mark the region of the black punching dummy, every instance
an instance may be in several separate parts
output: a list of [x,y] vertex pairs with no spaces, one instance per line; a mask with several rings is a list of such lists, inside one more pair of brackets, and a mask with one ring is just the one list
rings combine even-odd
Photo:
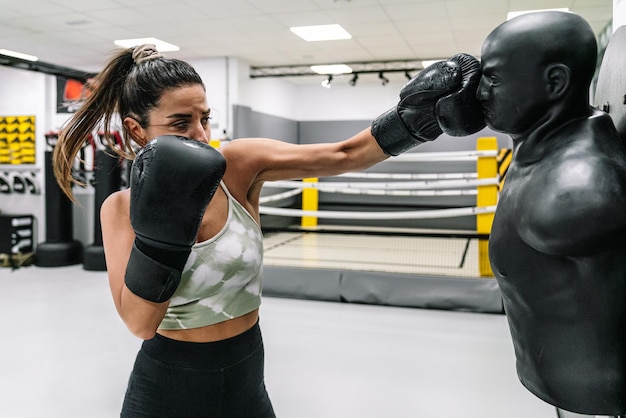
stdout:
[[107,148],[96,150],[94,177],[94,186],[95,190],[94,195],[94,240],[92,244],[86,247],[84,251],[83,268],[89,271],[106,271],[106,265],[102,239],[102,233],[100,219],[100,210],[103,202],[110,194],[119,190],[121,186],[121,160],[108,146]]
[[[73,239],[73,216],[72,203],[62,191],[55,180],[52,163],[53,150],[46,150],[45,155],[45,191],[46,241],[38,244],[35,253],[35,265],[43,267],[54,267],[78,264],[82,262],[83,246],[81,242]],[[47,134],[46,137],[49,147],[54,147],[56,136]]]
[[[620,416],[626,414],[626,149],[609,115],[590,106],[589,87],[595,71],[597,52],[595,35],[589,24],[577,14],[558,12],[540,12],[522,15],[503,23],[490,33],[483,44],[481,56],[482,75],[476,95],[483,106],[486,123],[491,129],[508,134],[513,142],[513,155],[499,199],[489,241],[490,262],[501,292],[515,351],[517,373],[522,384],[538,397],[561,410],[593,416]],[[624,68],[616,69],[623,81]]]
[[130,222],[136,236],[125,274],[125,283],[129,290],[141,298],[158,303],[167,301],[177,289],[184,266],[194,243],[207,206],[215,193],[226,168],[226,163],[219,151],[204,143],[178,136],[167,135],[155,138],[138,152],[131,167],[130,192]]

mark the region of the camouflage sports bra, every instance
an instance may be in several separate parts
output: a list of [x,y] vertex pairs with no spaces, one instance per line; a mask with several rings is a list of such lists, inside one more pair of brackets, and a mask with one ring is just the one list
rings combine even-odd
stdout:
[[222,181],[221,186],[228,198],[228,218],[222,230],[215,236],[206,241],[195,244],[185,266],[180,284],[172,298],[164,318],[159,327],[164,330],[197,328],[218,323],[244,315],[258,308],[261,302],[261,281],[263,262],[263,239],[260,227],[250,214],[229,192]]

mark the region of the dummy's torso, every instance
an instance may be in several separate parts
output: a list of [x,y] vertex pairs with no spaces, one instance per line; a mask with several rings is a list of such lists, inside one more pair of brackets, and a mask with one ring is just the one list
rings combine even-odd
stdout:
[[[626,413],[626,277],[626,243],[624,231],[626,220],[625,188],[626,184],[626,154],[612,137],[608,142],[613,149],[605,149],[606,143],[591,138],[605,127],[603,122],[584,120],[564,129],[565,137],[554,136],[550,141],[562,141],[558,146],[548,146],[540,159],[523,165],[514,158],[506,177],[493,225],[489,249],[492,266],[501,290],[515,348],[518,374],[523,384],[537,396],[558,407],[580,413],[609,415]],[[571,132],[582,133],[579,137]]]

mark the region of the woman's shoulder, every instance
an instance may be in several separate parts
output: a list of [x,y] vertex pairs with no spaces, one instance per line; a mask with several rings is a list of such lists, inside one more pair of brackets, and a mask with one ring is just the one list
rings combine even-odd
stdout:
[[130,210],[130,189],[124,189],[111,194],[106,198],[102,204],[101,211],[101,216],[112,215],[117,216],[128,215]]

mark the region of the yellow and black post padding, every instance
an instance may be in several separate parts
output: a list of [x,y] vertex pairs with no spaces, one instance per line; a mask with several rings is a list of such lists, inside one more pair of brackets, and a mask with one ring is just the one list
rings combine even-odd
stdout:
[[[479,156],[477,160],[477,173],[478,179],[489,179],[498,177],[498,163],[497,156]],[[477,186],[477,207],[495,206],[497,204],[499,188],[497,184],[489,185]],[[481,277],[493,277],[493,273],[490,265],[488,250],[488,238],[479,238],[478,242],[479,256],[479,272]],[[478,234],[485,236],[490,235],[494,217],[494,213],[481,213],[477,215],[476,225]],[[497,137],[482,137],[477,139],[477,151],[498,150]]]
[[499,186],[499,190],[503,190],[502,189],[505,179],[506,174],[510,165],[512,158],[512,150],[509,148],[504,148],[499,151],[497,159],[498,163],[498,173],[500,180]]

